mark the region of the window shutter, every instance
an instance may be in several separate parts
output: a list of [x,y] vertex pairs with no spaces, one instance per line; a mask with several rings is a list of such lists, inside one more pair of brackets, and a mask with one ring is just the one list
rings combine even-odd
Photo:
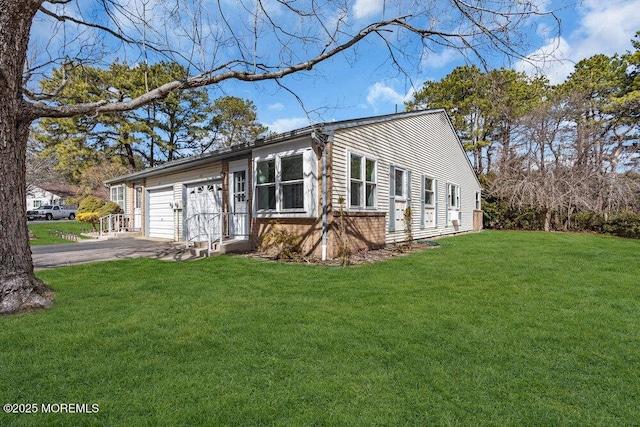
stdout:
[[389,183],[389,216],[388,231],[392,232],[395,231],[395,167],[390,164]]
[[409,169],[407,172],[406,185],[407,197],[406,195],[407,203],[407,207],[410,207],[411,205],[411,172]]
[[423,175],[421,176],[420,189],[420,228],[423,229],[425,228],[425,184],[424,186],[425,180],[425,176]]
[[433,183],[434,187],[434,224],[437,229],[438,226],[438,207],[439,203],[438,194],[438,182],[435,178]]
[[450,184],[446,184],[445,204],[445,226],[446,228],[449,224],[449,214],[450,198],[450,194],[451,188]]
[[459,185],[457,188],[458,192],[457,196],[458,196],[458,220],[460,227],[462,224],[462,205],[461,188]]
[[[405,209],[410,208],[411,208],[411,211],[413,210],[411,204],[411,199],[412,195],[411,190],[411,171],[407,169],[406,176],[406,190],[407,194],[406,199],[406,204]],[[411,212],[411,216],[410,215],[409,221],[412,222],[413,216],[413,212]],[[403,212],[403,218],[404,216],[404,212]]]

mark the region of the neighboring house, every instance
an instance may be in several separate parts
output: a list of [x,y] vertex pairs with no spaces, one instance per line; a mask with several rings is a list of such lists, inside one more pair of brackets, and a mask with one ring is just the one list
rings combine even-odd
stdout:
[[27,189],[26,195],[27,210],[33,210],[45,205],[63,205],[67,203],[68,199],[72,198],[76,193],[77,189],[71,186],[62,184],[55,184],[41,183],[36,186],[31,184]]
[[409,219],[413,239],[482,230],[481,188],[466,154],[444,110],[406,112],[389,115],[320,124],[205,155],[177,160],[157,167],[109,180],[111,199],[118,202],[144,236],[186,242],[221,242],[243,239],[257,246],[265,232],[274,226],[283,227],[301,237],[303,250],[306,254],[325,258],[337,256],[340,238],[354,251],[379,248],[389,243],[405,241],[407,237],[405,217]]

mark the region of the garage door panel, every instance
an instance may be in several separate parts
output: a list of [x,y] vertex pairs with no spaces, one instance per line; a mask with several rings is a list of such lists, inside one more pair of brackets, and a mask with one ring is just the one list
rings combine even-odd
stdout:
[[173,205],[172,207],[173,197],[173,188],[169,187],[164,189],[152,190],[149,191],[149,237],[159,238],[174,239],[174,231],[175,227]]

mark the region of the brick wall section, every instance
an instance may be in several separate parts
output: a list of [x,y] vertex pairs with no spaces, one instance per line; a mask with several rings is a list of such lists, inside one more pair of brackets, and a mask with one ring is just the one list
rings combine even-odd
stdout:
[[330,229],[329,238],[328,252],[333,257],[337,256],[340,238],[339,228],[344,228],[343,237],[352,253],[380,248],[385,246],[385,237],[386,213],[382,212],[343,212],[342,218],[338,212],[333,219]]
[[[329,228],[327,239],[327,258],[334,258],[338,256],[340,236],[340,228],[339,224],[343,224],[344,232],[344,237],[352,253],[380,248],[385,246],[385,229],[386,213],[345,213],[342,218],[328,215]],[[276,220],[265,218],[255,218],[253,222],[251,240],[255,248],[259,245],[264,234],[275,227],[281,227],[302,238],[301,244],[302,253],[307,256],[320,258],[322,253],[322,218],[281,218]]]
[[483,230],[483,211],[481,210],[474,210],[473,213],[473,231],[479,231]]
[[302,238],[301,244],[303,254],[309,256],[315,256],[316,253],[321,254],[321,240],[322,228],[321,219],[311,218],[280,218],[276,219],[264,218],[254,218],[251,229],[251,241],[253,246],[257,248],[261,241],[264,234],[276,227],[281,227],[297,236]]

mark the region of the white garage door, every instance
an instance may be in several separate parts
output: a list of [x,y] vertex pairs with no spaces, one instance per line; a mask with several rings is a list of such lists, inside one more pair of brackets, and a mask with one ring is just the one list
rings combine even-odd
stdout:
[[173,187],[163,189],[153,190],[149,190],[149,237],[159,238],[174,239],[174,225],[173,196]]

